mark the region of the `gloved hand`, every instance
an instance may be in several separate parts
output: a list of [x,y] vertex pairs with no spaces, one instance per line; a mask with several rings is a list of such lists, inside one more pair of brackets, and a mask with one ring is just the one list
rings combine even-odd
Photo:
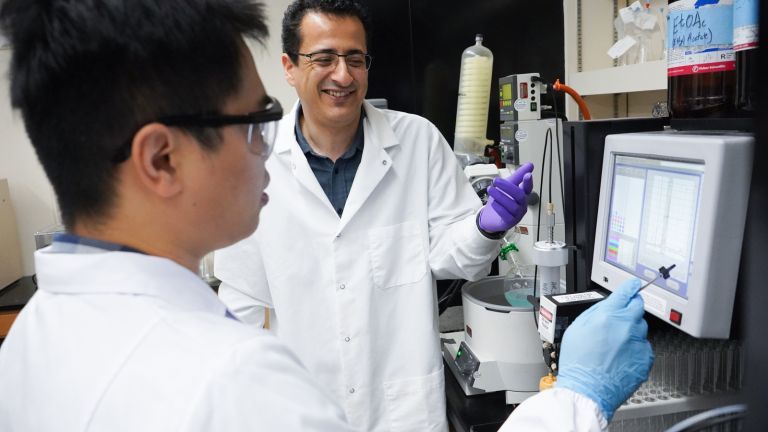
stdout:
[[647,324],[643,318],[643,299],[637,294],[641,285],[639,279],[633,279],[624,283],[606,299],[594,305],[578,317],[566,331],[561,345],[560,368],[557,379],[556,387],[569,389],[588,397],[598,404],[607,421],[611,420],[615,411],[648,377],[654,357],[650,344],[647,339]]
[[517,224],[527,212],[527,196],[533,188],[532,172],[535,167],[530,162],[523,165],[506,178],[496,178],[488,189],[489,198],[486,204],[480,211],[477,223],[479,228],[489,233],[505,232]]

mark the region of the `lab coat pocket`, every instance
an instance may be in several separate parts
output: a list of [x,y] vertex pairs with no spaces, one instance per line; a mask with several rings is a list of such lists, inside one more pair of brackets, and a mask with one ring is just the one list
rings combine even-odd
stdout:
[[427,267],[423,244],[422,231],[415,222],[405,222],[397,225],[373,229],[369,231],[369,240],[368,245],[374,284],[379,288],[385,289],[401,285],[411,284],[420,280],[424,277],[427,271]]
[[446,415],[443,368],[438,371],[425,376],[394,381],[384,382],[385,402],[391,432],[420,431],[444,431],[446,427]]

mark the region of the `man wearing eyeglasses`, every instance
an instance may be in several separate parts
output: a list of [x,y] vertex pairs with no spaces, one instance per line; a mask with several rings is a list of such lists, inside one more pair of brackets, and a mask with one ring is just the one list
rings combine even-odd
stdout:
[[0,351],[0,430],[7,432],[46,431],[347,431],[344,415],[286,347],[266,332],[238,322],[196,273],[201,256],[252,234],[268,197],[263,191],[269,180],[264,164],[273,146],[276,121],[283,115],[279,104],[267,94],[243,39],[246,35],[262,42],[268,35],[261,4],[247,0],[3,0],[0,23],[13,48],[10,73],[12,104],[21,111],[27,132],[55,192],[68,231],[34,256],[39,289],[18,317]]
[[526,195],[531,191],[531,164],[495,184],[491,192],[496,198],[494,207],[483,208],[459,167],[450,148],[435,126],[419,116],[374,108],[364,101],[372,59],[368,52],[369,21],[365,9],[355,0],[298,0],[289,5],[283,20],[283,62],[286,80],[295,88],[300,101],[280,123],[276,147],[267,165],[273,179],[268,189],[272,201],[262,214],[262,225],[251,238],[216,253],[215,272],[222,281],[220,297],[241,320],[263,326],[267,310],[273,309],[271,325],[320,382],[340,401],[351,424],[367,431],[446,430],[444,385],[436,311],[436,279],[478,279],[487,275],[503,234],[521,219],[526,210]]

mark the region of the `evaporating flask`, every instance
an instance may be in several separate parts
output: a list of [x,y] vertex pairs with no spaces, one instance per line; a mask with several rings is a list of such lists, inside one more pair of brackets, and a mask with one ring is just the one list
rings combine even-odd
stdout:
[[462,54],[454,142],[454,151],[458,154],[473,154],[483,156],[485,145],[491,143],[486,137],[492,74],[493,56],[490,50],[482,45],[483,36],[479,34],[475,37],[476,43],[464,50]]

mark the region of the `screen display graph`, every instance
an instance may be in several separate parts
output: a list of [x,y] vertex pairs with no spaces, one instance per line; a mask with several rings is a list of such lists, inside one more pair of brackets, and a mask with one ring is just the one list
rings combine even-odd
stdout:
[[704,163],[648,158],[616,154],[613,173],[608,228],[604,250],[604,260],[645,280],[654,278],[659,267],[676,264],[669,279],[657,281],[657,285],[683,298],[688,298],[688,283],[694,268],[693,246],[704,171]]

